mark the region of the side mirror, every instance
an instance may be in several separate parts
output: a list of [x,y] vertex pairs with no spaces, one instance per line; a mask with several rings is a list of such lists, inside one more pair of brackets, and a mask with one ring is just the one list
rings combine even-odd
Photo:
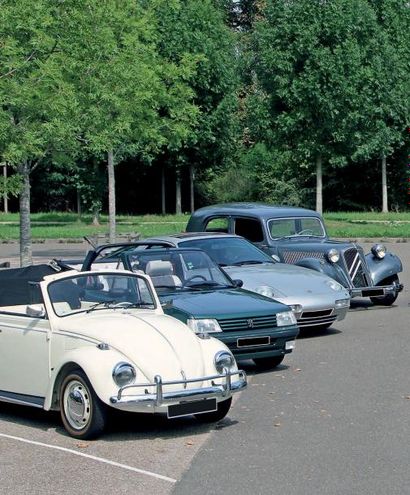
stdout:
[[235,287],[241,288],[243,285],[243,280],[239,279],[234,279],[233,282]]
[[26,308],[26,313],[28,316],[40,318],[44,318],[45,316],[45,310],[43,306],[41,305],[28,305]]
[[279,262],[280,262],[280,258],[275,254],[272,254],[271,256],[274,261]]

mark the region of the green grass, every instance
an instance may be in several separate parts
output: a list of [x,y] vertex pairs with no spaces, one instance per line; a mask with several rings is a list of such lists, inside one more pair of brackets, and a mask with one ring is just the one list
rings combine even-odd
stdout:
[[[325,214],[325,221],[330,237],[360,238],[410,237],[410,212],[400,213],[356,212],[333,212]],[[93,236],[108,232],[107,215],[101,215],[101,225],[96,227],[91,224],[92,219],[91,215],[84,215],[79,218],[75,213],[47,212],[31,214],[33,240],[50,239],[80,239],[84,236]],[[137,216],[121,215],[117,216],[117,230],[119,234],[139,233],[142,238],[149,236],[180,232],[185,230],[189,215],[141,215]],[[19,238],[19,217],[17,213],[4,214],[0,213],[0,238],[3,242]]]
[[[48,213],[36,213],[31,215],[32,227],[32,237],[34,240],[47,239],[80,239],[84,236],[90,236],[90,237],[108,232],[107,216],[101,216],[100,220],[101,226],[92,226],[92,216],[85,215],[80,218],[75,214],[67,213],[52,212]],[[189,215],[155,215],[129,216],[119,215],[117,218],[117,231],[119,234],[124,233],[140,233],[141,237],[180,232],[184,230],[189,217]],[[13,214],[0,214],[0,240],[5,241],[19,238],[19,214],[11,213]]]

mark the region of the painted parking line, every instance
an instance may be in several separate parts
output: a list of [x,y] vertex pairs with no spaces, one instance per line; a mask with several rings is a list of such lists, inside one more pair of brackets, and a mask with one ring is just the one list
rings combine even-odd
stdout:
[[165,476],[152,472],[130,466],[106,459],[88,454],[87,454],[70,449],[58,446],[30,440],[24,438],[1,433],[0,432],[0,437],[2,437],[13,440],[38,446],[61,451],[72,454],[106,464],[148,476],[158,479],[166,481],[170,483],[176,483],[177,480],[169,477]]

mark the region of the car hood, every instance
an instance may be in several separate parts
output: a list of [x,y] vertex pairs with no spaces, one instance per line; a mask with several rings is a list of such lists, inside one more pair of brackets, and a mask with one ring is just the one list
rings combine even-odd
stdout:
[[61,330],[79,335],[85,338],[94,339],[99,342],[104,342],[121,353],[136,365],[146,378],[152,382],[155,375],[161,375],[163,379],[180,379],[182,370],[187,377],[198,377],[204,375],[204,358],[200,340],[187,326],[171,317],[133,310],[126,311],[110,310],[99,310],[89,313],[83,313],[66,317],[61,325]]
[[323,239],[300,237],[302,238],[295,238],[279,240],[277,245],[278,255],[283,251],[306,251],[307,253],[314,252],[320,252],[327,253],[331,249],[343,250],[348,248],[357,247],[354,243],[327,239]]
[[253,290],[264,285],[274,288],[274,294],[283,297],[299,297],[315,295],[316,297],[326,295],[330,296],[334,299],[343,297],[344,291],[336,291],[330,288],[328,284],[332,279],[324,274],[305,268],[283,263],[266,264],[233,266],[222,267],[231,278],[243,280],[245,289]]
[[283,304],[256,293],[241,289],[233,288],[232,289],[204,290],[198,291],[182,292],[159,296],[165,312],[169,311],[172,307],[187,314],[188,318],[191,314],[194,318],[224,318],[260,316],[270,315],[280,312],[289,310],[289,308]]

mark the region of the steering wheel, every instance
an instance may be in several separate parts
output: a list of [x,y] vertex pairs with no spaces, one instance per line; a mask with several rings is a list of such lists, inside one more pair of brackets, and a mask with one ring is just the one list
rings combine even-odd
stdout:
[[190,282],[195,279],[200,279],[204,281],[207,281],[207,278],[205,276],[201,275],[195,275],[190,277],[183,282],[182,287],[184,287]]
[[312,230],[310,229],[303,229],[303,230],[297,233],[297,235],[304,235],[302,234],[310,235],[314,235]]

